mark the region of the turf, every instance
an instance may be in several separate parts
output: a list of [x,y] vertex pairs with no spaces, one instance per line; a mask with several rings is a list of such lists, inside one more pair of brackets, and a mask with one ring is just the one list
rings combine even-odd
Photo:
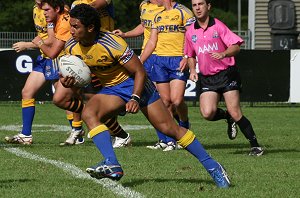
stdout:
[[[299,165],[300,161],[299,145],[300,139],[299,132],[300,124],[299,119],[300,107],[253,107],[245,106],[242,111],[252,123],[259,141],[266,151],[262,157],[251,157],[247,155],[249,151],[249,144],[240,131],[236,140],[229,140],[226,133],[227,124],[223,121],[211,122],[203,120],[200,115],[197,107],[189,107],[189,115],[193,131],[209,153],[226,167],[232,181],[232,188],[225,190],[217,189],[208,174],[195,158],[183,150],[167,152],[145,149],[147,145],[154,144],[157,138],[153,129],[141,113],[119,117],[119,121],[126,130],[132,135],[133,145],[127,148],[116,149],[117,155],[126,175],[118,183],[127,189],[136,192],[145,197],[260,197],[299,197],[300,175]],[[109,187],[105,188],[93,180],[77,177],[53,164],[51,160],[68,164],[78,168],[78,172],[84,173],[86,168],[98,162],[103,159],[91,140],[87,139],[84,145],[62,147],[58,144],[65,140],[68,127],[68,123],[63,110],[58,109],[51,104],[37,104],[33,130],[34,144],[29,146],[7,145],[4,141],[4,136],[16,134],[20,130],[21,120],[21,109],[18,103],[11,104],[1,103],[0,108],[0,197],[119,197],[118,193]],[[46,159],[48,163],[18,156],[11,152],[12,148]],[[137,129],[138,125],[142,129]]]

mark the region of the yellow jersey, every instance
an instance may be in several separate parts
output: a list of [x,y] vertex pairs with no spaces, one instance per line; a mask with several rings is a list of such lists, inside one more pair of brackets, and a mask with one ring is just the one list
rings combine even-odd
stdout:
[[[141,23],[144,27],[144,39],[142,49],[143,50],[150,37],[151,29],[154,19],[156,15],[157,14],[165,9],[163,6],[157,6],[157,5],[150,2],[150,0],[144,0],[140,5],[140,17]],[[155,54],[155,52],[152,53]]]
[[[106,7],[102,8],[99,10],[98,11],[100,15],[101,30],[112,31],[114,30],[114,9],[112,1],[108,1],[108,5]],[[79,4],[85,3],[83,4],[89,4],[95,1],[96,0],[76,0],[72,3],[71,8],[71,9],[75,6]]]
[[189,9],[182,5],[176,3],[172,10],[165,10],[157,14],[154,19],[154,23],[152,28],[156,28],[158,31],[158,40],[156,48],[156,52],[158,56],[182,56],[183,54],[184,45],[185,27],[191,25],[195,20],[192,13]]
[[77,42],[72,38],[66,43],[65,48],[65,53],[75,55],[81,58],[89,67],[92,73],[99,79],[102,86],[113,86],[121,83],[129,78],[130,74],[123,65],[127,63],[132,57],[134,53],[128,46],[124,39],[112,33],[107,31],[108,32],[100,32],[98,37],[94,45],[86,47]]
[[[35,28],[39,37],[41,37],[44,41],[44,39],[48,38],[47,29],[47,23],[44,15],[44,11],[41,9],[36,5],[34,5],[33,10],[33,17]],[[46,57],[46,55],[40,50],[42,57]]]
[[41,9],[36,5],[34,5],[33,10],[33,17],[35,28],[38,34],[38,36],[42,38],[42,39],[46,39],[48,37],[47,32],[47,23],[44,15],[44,11]]

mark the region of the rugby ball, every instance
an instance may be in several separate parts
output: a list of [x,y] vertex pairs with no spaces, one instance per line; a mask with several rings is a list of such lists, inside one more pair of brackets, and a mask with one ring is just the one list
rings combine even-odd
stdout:
[[73,76],[74,77],[76,81],[74,85],[75,86],[79,87],[83,87],[89,84],[91,80],[91,72],[89,68],[84,62],[83,60],[76,56],[72,55],[65,55],[61,57],[60,58],[58,62],[59,62],[59,70],[63,77],[69,76]]

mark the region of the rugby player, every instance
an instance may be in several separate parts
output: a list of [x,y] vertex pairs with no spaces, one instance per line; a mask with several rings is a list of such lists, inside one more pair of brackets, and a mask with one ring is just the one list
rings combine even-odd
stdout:
[[[87,172],[93,177],[98,179],[105,178],[110,178],[114,180],[119,180],[124,175],[123,170],[117,158],[112,146],[109,130],[102,121],[107,117],[115,116],[120,112],[125,110],[129,113],[136,113],[140,110],[155,128],[172,137],[189,152],[198,159],[211,176],[218,187],[223,188],[228,188],[230,184],[227,174],[223,167],[210,156],[205,150],[192,131],[177,125],[160,98],[153,83],[148,79],[144,68],[140,61],[124,40],[120,37],[108,32],[99,32],[100,26],[98,12],[90,6],[85,4],[80,4],[73,8],[70,12],[71,33],[73,37],[69,42],[71,44],[65,49],[67,53],[81,57],[91,70],[99,79],[103,87],[101,90],[88,101],[82,113],[82,117],[89,130],[89,134],[98,149],[105,159],[95,166],[87,168]],[[67,76],[66,78],[61,77],[60,81],[66,87],[73,87],[75,81],[74,77]],[[107,58],[101,59],[100,55]]]
[[[186,33],[185,46],[185,54],[189,57],[190,79],[197,81],[199,78],[200,92],[199,102],[200,104],[200,111],[203,117],[207,120],[214,121],[222,119],[226,119],[228,123],[228,135],[230,139],[236,138],[237,133],[237,129],[236,125],[238,125],[241,131],[250,143],[251,149],[249,155],[254,156],[259,156],[263,154],[264,150],[259,144],[250,121],[243,115],[240,105],[240,100],[241,80],[238,68],[235,64],[235,60],[234,56],[238,54],[240,50],[240,45],[244,42],[241,38],[232,32],[226,25],[216,18],[209,16],[212,5],[210,0],[192,0],[192,5],[193,11],[197,19],[195,23],[190,26]],[[217,107],[221,96],[225,101],[227,111]],[[196,71],[196,56],[198,61],[199,77]]]

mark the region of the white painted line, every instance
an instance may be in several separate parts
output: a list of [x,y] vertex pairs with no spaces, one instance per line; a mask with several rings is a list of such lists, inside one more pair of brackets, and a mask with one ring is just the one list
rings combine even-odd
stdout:
[[[48,124],[50,125],[42,124],[35,124],[33,125],[32,126],[32,131],[33,133],[40,132],[53,132],[55,131],[66,132],[71,130],[71,127],[68,125],[62,125]],[[121,125],[123,129],[129,131],[147,129],[152,129],[154,128],[150,125]],[[17,133],[21,131],[22,129],[22,125],[2,125],[1,127],[0,125],[0,130],[10,131],[14,131]]]
[[20,149],[21,148],[4,148],[4,151],[5,150],[16,155],[17,156],[30,159],[33,160],[50,164],[55,166],[61,169],[65,172],[70,174],[76,178],[92,180],[92,181],[101,185],[105,188],[118,195],[127,198],[143,198],[146,197],[138,192],[131,190],[130,188],[124,187],[118,183],[109,179],[104,179],[98,180],[94,178],[90,177],[90,175],[84,172],[73,164],[71,164],[59,161],[53,160],[48,159],[35,154],[30,153]]

